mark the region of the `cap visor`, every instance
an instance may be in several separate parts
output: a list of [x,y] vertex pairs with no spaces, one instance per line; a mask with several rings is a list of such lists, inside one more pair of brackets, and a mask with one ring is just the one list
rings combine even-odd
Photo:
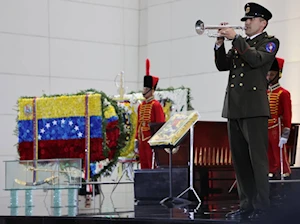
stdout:
[[243,16],[245,17],[241,18],[241,22],[242,20],[243,22],[247,20],[248,19],[254,18],[254,16]]

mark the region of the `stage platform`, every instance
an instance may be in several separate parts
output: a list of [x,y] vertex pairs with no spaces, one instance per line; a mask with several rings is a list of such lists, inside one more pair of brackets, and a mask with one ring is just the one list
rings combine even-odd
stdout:
[[230,201],[228,200],[224,201],[217,201],[203,202],[197,210],[197,204],[192,204],[188,206],[180,206],[173,208],[168,208],[161,205],[156,201],[132,202],[135,203],[134,207],[128,206],[128,208],[120,207],[117,203],[112,210],[93,214],[81,214],[76,217],[41,217],[37,216],[27,217],[23,216],[11,217],[7,216],[5,217],[0,217],[0,223],[11,224],[18,223],[29,224],[60,224],[79,223],[77,224],[90,223],[99,223],[103,224],[110,223],[131,223],[150,224],[188,223],[238,223],[238,221],[230,220],[225,220],[225,214],[230,211],[237,209],[237,201]]
[[[120,223],[145,224],[166,224],[193,223],[197,224],[220,223],[254,223],[269,224],[283,223],[284,220],[289,221],[285,223],[299,223],[299,207],[291,207],[294,209],[286,209],[292,206],[295,201],[283,207],[280,203],[274,207],[262,221],[240,220],[229,220],[225,218],[225,213],[238,209],[238,200],[220,200],[202,201],[202,202],[199,208],[197,203],[184,206],[179,206],[171,208],[168,208],[162,205],[157,201],[132,201],[127,207],[116,202],[120,200],[112,201],[113,207],[104,211],[91,214],[86,214],[82,213],[74,217],[60,216],[62,217],[44,216],[0,216],[0,224],[17,224],[21,223],[26,224],[69,224],[73,223],[80,224],[97,224],[116,224]],[[295,195],[295,199],[298,200],[299,195]],[[281,211],[285,211],[285,214],[280,215]],[[295,216],[295,222],[293,217],[291,214]],[[281,222],[280,218],[284,218]],[[297,205],[300,204],[296,201]],[[278,218],[274,221],[277,216]]]
[[[67,208],[63,208],[61,217],[53,216],[50,211],[48,215],[37,210],[45,204],[42,203],[35,207],[32,216],[25,216],[21,211],[18,216],[0,216],[0,224],[17,224],[21,223],[26,224],[67,224],[71,223],[82,224],[97,224],[116,224],[120,223],[147,224],[195,223],[199,224],[214,223],[261,223],[259,224],[299,223],[300,217],[300,182],[289,182],[289,186],[286,199],[280,202],[273,202],[271,209],[263,219],[258,221],[244,220],[226,220],[225,214],[238,208],[239,203],[236,197],[228,195],[228,197],[215,197],[201,198],[201,204],[194,202],[188,205],[181,204],[170,208],[160,204],[159,201],[141,200],[136,200],[134,194],[134,183],[125,178],[125,181],[120,182],[116,188],[116,182],[112,183],[104,183],[100,185],[101,193],[94,198],[90,208],[84,208],[84,198],[79,197],[79,206],[78,215],[74,217],[67,217]],[[299,172],[294,170],[293,179],[300,179]],[[51,205],[47,205],[48,209],[51,210]],[[53,197],[49,193],[48,197]]]
[[[195,205],[186,206],[174,208],[167,208],[161,205],[157,202],[145,202],[135,205],[133,210],[119,207],[117,205],[112,211],[108,211],[96,214],[88,214],[86,215],[82,214],[75,217],[68,217],[64,216],[60,217],[46,216],[0,216],[0,224],[55,224],[69,224],[73,223],[80,224],[117,224],[121,223],[140,224],[186,224],[193,223],[198,224],[221,223],[246,223],[275,224],[284,223],[285,219],[289,223],[299,223],[300,216],[296,215],[296,210],[299,211],[299,207],[295,208],[295,212],[290,211],[290,215],[285,209],[286,214],[278,216],[278,211],[282,211],[280,208],[274,208],[268,215],[261,220],[252,221],[250,220],[228,220],[225,218],[225,214],[230,211],[237,209],[237,201],[224,200],[220,201],[209,201],[203,202],[199,209],[195,211]],[[291,216],[292,213],[295,216]]]

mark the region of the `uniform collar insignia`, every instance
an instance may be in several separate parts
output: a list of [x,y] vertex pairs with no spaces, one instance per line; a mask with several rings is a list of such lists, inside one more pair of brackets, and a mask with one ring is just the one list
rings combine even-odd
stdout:
[[280,87],[280,83],[276,83],[276,84],[269,86],[270,91],[274,91],[276,89]]
[[147,103],[152,102],[150,101],[154,100],[154,96],[152,96],[145,100],[146,102]]

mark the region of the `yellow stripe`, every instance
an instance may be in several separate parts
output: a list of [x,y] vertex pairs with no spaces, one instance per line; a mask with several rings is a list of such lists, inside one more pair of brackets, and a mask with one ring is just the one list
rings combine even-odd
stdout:
[[30,99],[19,99],[18,102],[18,120],[32,120],[33,118],[33,100],[32,98]]
[[[85,95],[80,95],[76,96],[63,96],[55,97],[37,98],[37,119],[46,118],[55,118],[75,116],[85,116]],[[89,96],[89,116],[102,116],[101,101],[101,94],[94,94]],[[19,109],[19,117],[18,115],[19,120],[32,120],[32,114],[25,113],[25,106],[33,108],[33,99],[19,99],[18,107]]]
[[94,95],[89,95],[89,116],[102,116],[102,110],[101,105],[102,107],[101,99],[101,95],[99,94],[92,94]]

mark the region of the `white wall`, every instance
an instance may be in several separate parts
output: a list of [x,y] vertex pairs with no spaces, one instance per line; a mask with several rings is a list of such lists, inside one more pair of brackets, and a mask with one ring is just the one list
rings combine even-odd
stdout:
[[[193,105],[201,114],[203,120],[223,120],[220,116],[223,103],[224,92],[227,81],[227,72],[218,72],[214,64],[214,58],[213,49],[215,38],[210,38],[204,35],[202,36],[197,35],[194,28],[195,22],[200,18],[206,25],[216,25],[224,21],[228,22],[235,25],[243,25],[240,19],[244,14],[244,5],[249,1],[243,0],[230,0],[226,1],[212,0],[208,1],[200,0],[169,0],[145,1],[141,0],[140,21],[140,70],[139,74],[143,74],[143,58],[148,57],[152,59],[152,72],[162,78],[159,84],[160,87],[166,87],[183,85],[192,88]],[[263,0],[259,1],[254,1],[265,6],[273,13],[273,17],[270,21],[267,31],[270,34],[274,35],[280,39],[281,45],[277,56],[285,58],[285,65],[281,82],[283,86],[291,91],[293,103],[293,122],[300,122],[299,104],[300,102],[300,90],[298,87],[300,83],[299,72],[300,60],[299,51],[300,45],[298,39],[297,25],[300,21],[299,11],[300,5],[297,1],[289,0],[283,4],[281,0]],[[228,41],[227,45],[229,50],[231,43]],[[143,80],[141,75],[139,81]]]
[[[0,87],[1,91],[0,98],[1,105],[0,110],[0,179],[4,181],[4,166],[3,160],[17,159],[17,151],[14,145],[18,139],[12,134],[16,124],[17,113],[13,110],[20,96],[39,96],[43,94],[51,94],[72,93],[89,88],[101,90],[111,95],[117,93],[113,79],[121,70],[125,71],[127,85],[130,90],[137,90],[137,85],[138,67],[137,67],[139,43],[138,25],[139,21],[139,0],[114,0],[110,1],[100,0],[0,0]],[[0,215],[9,213],[7,207],[9,203],[8,192],[0,190]],[[35,214],[48,214],[44,205],[35,207]],[[41,192],[35,200],[43,202],[45,195]],[[4,188],[4,182],[0,181],[0,189]]]
[[[222,121],[221,114],[228,72],[218,72],[214,64],[214,54],[213,49],[215,38],[210,38],[204,35],[200,37],[195,31],[194,27],[196,20],[201,19],[206,25],[215,25],[225,21],[235,25],[243,25],[240,19],[244,14],[244,5],[250,1],[245,0],[229,0],[225,1],[215,0],[166,0],[146,1],[141,0],[140,17],[140,57],[139,74],[143,74],[143,58],[148,57],[152,59],[152,73],[161,77],[159,87],[167,87],[172,86],[177,87],[182,85],[190,87],[193,99],[192,104],[200,113],[203,120],[207,120]],[[285,62],[281,84],[291,92],[293,114],[292,121],[296,123],[300,123],[300,55],[299,32],[297,28],[300,21],[300,2],[293,0],[288,0],[283,3],[281,0],[261,0],[259,1],[251,1],[261,4],[270,10],[273,15],[266,30],[269,34],[278,37],[281,43],[277,56],[285,59]],[[300,166],[300,153],[297,154],[296,164]],[[226,44],[228,50],[231,45],[230,40]],[[298,151],[300,147],[300,142],[299,140]]]
[[[221,115],[225,87],[227,80],[227,72],[218,72],[215,67],[213,49],[215,39],[197,35],[194,28],[196,20],[200,19],[210,26],[226,21],[232,24],[241,25],[240,19],[243,15],[244,0],[116,0],[0,0],[0,100],[1,104],[0,111],[0,178],[4,180],[4,165],[1,161],[18,158],[14,145],[18,139],[12,134],[16,124],[16,112],[13,110],[19,96],[38,96],[44,93],[49,94],[71,93],[88,88],[95,88],[111,95],[117,93],[113,79],[121,70],[125,70],[126,84],[130,91],[141,89],[143,77],[145,73],[145,57],[151,59],[151,73],[160,77],[159,88],[186,86],[191,88],[193,100],[192,104],[201,114],[203,120],[222,120]],[[286,59],[281,84],[291,92],[293,104],[293,122],[300,122],[300,77],[299,34],[296,28],[300,22],[300,2],[293,0],[262,0],[258,2],[270,9],[274,16],[267,29],[269,33],[277,36],[282,43],[277,55]],[[9,203],[8,193],[0,190],[0,214],[9,214],[7,207]],[[39,214],[48,214],[42,205],[34,209]],[[0,181],[0,189],[4,189],[4,182]],[[43,203],[44,194],[37,199]],[[229,41],[226,45],[231,46]]]

